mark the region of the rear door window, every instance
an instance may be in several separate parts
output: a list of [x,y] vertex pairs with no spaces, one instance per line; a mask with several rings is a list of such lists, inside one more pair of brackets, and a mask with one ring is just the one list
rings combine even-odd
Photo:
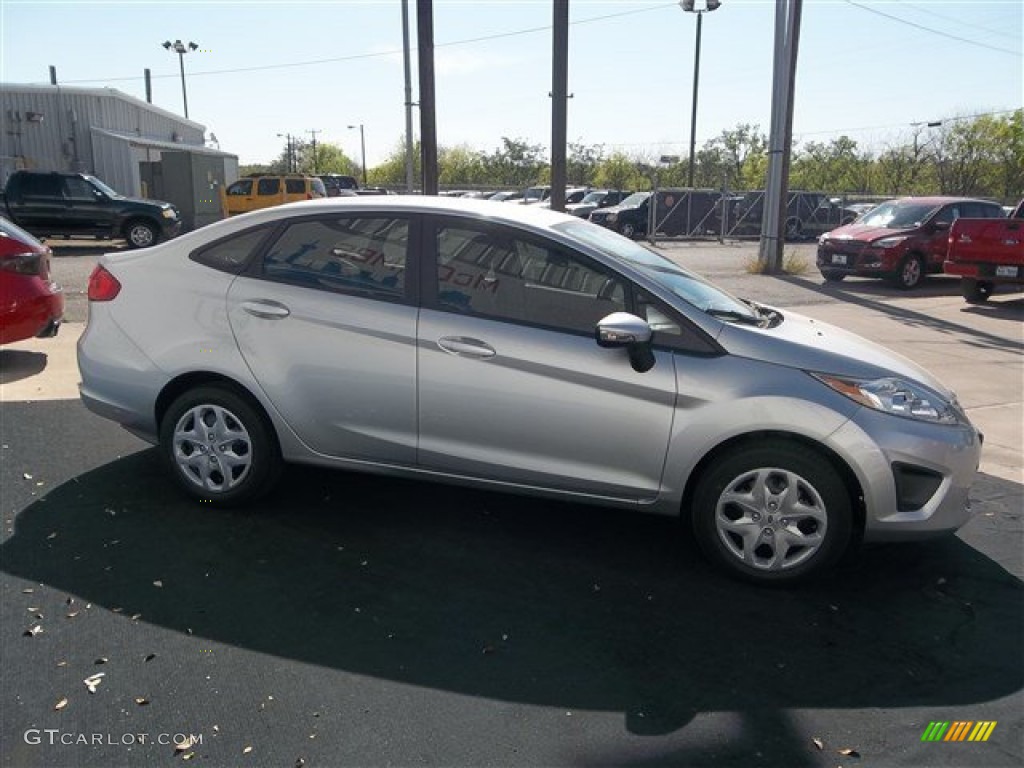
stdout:
[[56,198],[61,197],[61,178],[54,174],[29,174],[21,177],[21,182],[22,196],[27,197]]
[[285,182],[286,194],[297,194],[301,195],[305,194],[305,179],[286,179]]
[[259,178],[257,185],[257,195],[276,195],[280,193],[281,187],[281,180],[278,178]]
[[263,258],[262,275],[265,279],[294,284],[322,290],[392,300],[405,299],[407,250],[409,237],[409,219],[379,215],[361,216],[335,216],[304,220],[290,224],[269,248]]

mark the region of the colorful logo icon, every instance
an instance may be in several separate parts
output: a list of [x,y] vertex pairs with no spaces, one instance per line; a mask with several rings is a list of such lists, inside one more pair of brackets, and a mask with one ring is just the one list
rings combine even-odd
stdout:
[[979,742],[988,741],[998,721],[931,721],[921,736],[921,741],[933,742],[942,741],[954,741],[959,742],[966,741]]

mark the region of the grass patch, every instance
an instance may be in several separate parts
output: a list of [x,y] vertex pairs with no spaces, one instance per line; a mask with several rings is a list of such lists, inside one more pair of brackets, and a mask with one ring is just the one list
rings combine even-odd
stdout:
[[[789,275],[801,275],[806,274],[809,268],[808,260],[794,251],[790,251],[784,254],[781,273]],[[749,274],[768,274],[767,266],[756,257],[748,257],[745,262],[745,271]]]

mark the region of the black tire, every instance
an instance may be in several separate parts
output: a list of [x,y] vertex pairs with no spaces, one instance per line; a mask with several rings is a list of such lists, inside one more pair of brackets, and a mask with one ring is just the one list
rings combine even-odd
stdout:
[[925,267],[923,259],[919,256],[914,254],[909,254],[900,261],[896,271],[892,276],[892,284],[900,290],[912,290],[920,286],[925,278]]
[[824,279],[829,282],[842,282],[847,276],[847,274],[843,272],[834,270],[822,270],[821,273]]
[[622,235],[631,239],[635,238],[637,235],[636,227],[630,222],[622,222],[618,228],[618,232]]
[[797,240],[801,238],[802,234],[802,224],[800,220],[796,218],[789,218],[785,224],[785,240]]
[[[200,501],[226,506],[240,505],[258,498],[270,490],[280,475],[282,462],[276,436],[264,415],[228,386],[212,384],[194,388],[179,396],[166,411],[160,426],[160,451],[175,481],[187,494]],[[209,456],[209,464],[200,461]],[[201,424],[201,434],[194,434]]]
[[124,228],[124,235],[130,247],[134,249],[149,247],[158,243],[160,234],[159,229],[153,222],[143,219],[136,219],[128,222]]
[[852,532],[851,494],[831,462],[807,446],[782,440],[769,440],[740,446],[708,467],[698,482],[693,496],[692,524],[699,547],[713,564],[734,576],[759,584],[790,584],[827,570],[837,563],[850,544]]
[[990,298],[994,291],[994,284],[989,281],[976,280],[972,278],[962,278],[961,285],[962,295],[968,303],[975,304],[980,304],[985,302]]

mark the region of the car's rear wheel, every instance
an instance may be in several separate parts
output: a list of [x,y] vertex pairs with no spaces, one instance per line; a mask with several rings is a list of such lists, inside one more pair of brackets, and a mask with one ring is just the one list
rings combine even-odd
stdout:
[[129,244],[133,248],[142,248],[149,247],[156,244],[159,238],[159,232],[157,228],[153,223],[143,220],[133,220],[128,223],[125,228],[125,237]]
[[841,558],[851,539],[852,519],[851,498],[844,482],[830,462],[809,447],[781,440],[771,440],[743,446],[711,465],[700,479],[693,495],[692,523],[699,546],[708,558],[719,567],[746,580],[763,583],[790,583],[831,567]]
[[840,282],[846,278],[847,274],[843,272],[834,270],[822,270],[821,273],[824,279],[829,282]]
[[254,499],[269,491],[280,473],[281,461],[279,449],[271,428],[263,416],[245,399],[226,386],[206,385],[189,390],[177,398],[167,410],[161,423],[160,436],[161,451],[175,480],[188,494],[201,501],[235,506]]
[[925,275],[922,257],[912,254],[904,257],[899,264],[897,269],[893,277],[893,282],[896,287],[902,290],[911,290],[919,286],[923,280]]
[[962,294],[966,301],[973,304],[986,302],[991,296],[994,291],[994,284],[989,281],[985,281],[968,278],[962,278],[961,283]]

